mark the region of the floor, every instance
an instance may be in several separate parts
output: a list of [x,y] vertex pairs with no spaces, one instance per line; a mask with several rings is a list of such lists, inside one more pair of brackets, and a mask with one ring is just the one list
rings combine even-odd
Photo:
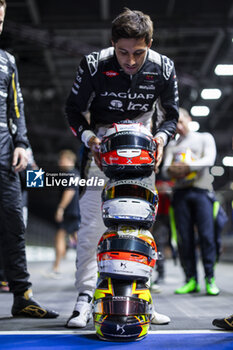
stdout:
[[[148,339],[138,343],[153,341],[152,336],[160,335],[160,345],[157,349],[181,349],[181,343],[185,346],[183,341],[178,341],[180,336],[184,337],[188,334],[197,340],[201,340],[200,347],[192,347],[196,344],[191,340],[187,349],[205,349],[204,343],[210,338],[210,344],[217,345],[216,349],[233,349],[233,332],[222,332],[212,325],[212,320],[217,317],[222,317],[233,313],[233,263],[219,263],[216,267],[216,282],[221,291],[218,297],[206,296],[205,291],[203,273],[201,263],[198,267],[200,277],[201,293],[183,296],[174,294],[174,290],[183,284],[183,274],[179,265],[174,265],[173,260],[165,260],[166,276],[165,280],[161,286],[161,292],[152,294],[155,307],[158,312],[168,315],[171,319],[170,324],[157,326],[152,325],[149,332]],[[35,343],[38,336],[46,335],[64,337],[58,341],[60,345],[65,342],[63,349],[71,349],[75,344],[74,337],[71,343],[69,336],[87,336],[86,340],[95,339],[95,333],[92,320],[85,329],[77,330],[68,330],[65,326],[66,321],[72,312],[76,297],[76,291],[74,286],[75,258],[74,252],[70,252],[67,259],[62,262],[62,272],[61,279],[54,279],[49,276],[52,262],[48,261],[30,261],[28,266],[31,274],[31,280],[33,284],[34,296],[40,303],[58,311],[60,315],[56,320],[19,319],[11,317],[10,311],[12,303],[12,295],[8,293],[0,293],[0,349],[16,349],[16,344],[11,340],[18,336],[27,336]],[[47,348],[51,349],[58,346],[48,346],[49,342],[45,340],[45,343],[40,341],[41,346],[33,344],[25,348],[25,338],[17,338],[17,348],[34,349]],[[83,345],[77,348],[85,349],[85,337]],[[165,344],[161,339],[167,334]],[[110,343],[106,343],[105,349],[109,348]],[[82,344],[83,338],[80,338],[78,343]],[[174,339],[179,343],[175,347]],[[168,343],[171,336],[175,338]],[[14,338],[7,338],[14,334]],[[66,335],[68,343],[64,341]],[[86,347],[91,349],[91,344]],[[95,342],[94,348],[98,348]],[[215,341],[216,336],[220,337]],[[102,347],[105,342],[101,342]],[[148,344],[148,349],[152,348]]]

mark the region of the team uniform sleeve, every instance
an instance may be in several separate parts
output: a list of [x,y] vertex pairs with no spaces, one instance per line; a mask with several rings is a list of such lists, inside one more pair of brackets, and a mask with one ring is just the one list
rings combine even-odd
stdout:
[[15,148],[16,147],[23,147],[25,150],[29,146],[29,142],[27,136],[27,131],[25,119],[24,108],[24,103],[20,87],[18,76],[18,72],[15,62],[12,66],[12,72],[9,86],[8,99],[8,115],[9,121],[16,127],[12,135]]
[[84,112],[88,111],[89,107],[94,96],[94,90],[93,85],[91,79],[91,75],[86,61],[86,57],[84,57],[81,62],[78,68],[75,80],[72,87],[71,91],[67,100],[65,110],[67,119],[71,129],[74,134],[81,140],[82,133],[87,130],[91,130],[90,126],[83,114]]
[[174,134],[175,134],[176,130],[176,126],[179,116],[179,107],[178,86],[177,79],[174,64],[171,60],[164,56],[162,56],[162,63],[163,77],[165,81],[165,85],[163,90],[160,95],[157,105],[157,112],[163,114],[164,117],[162,122],[157,130],[156,134],[165,133],[167,137],[167,143]]

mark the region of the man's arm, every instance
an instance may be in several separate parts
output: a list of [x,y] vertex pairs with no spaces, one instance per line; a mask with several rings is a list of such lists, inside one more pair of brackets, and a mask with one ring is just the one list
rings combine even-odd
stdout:
[[86,57],[84,57],[81,62],[80,66],[78,68],[75,80],[72,87],[71,91],[66,103],[66,116],[68,120],[71,129],[75,136],[77,136],[80,140],[84,142],[88,148],[88,142],[91,137],[96,135],[91,131],[90,125],[82,113],[87,111],[94,96],[94,91],[89,70],[86,59]]
[[26,152],[26,148],[30,145],[27,136],[27,130],[25,120],[24,108],[24,104],[19,82],[18,76],[18,72],[14,57],[9,54],[9,59],[12,67],[11,80],[10,80],[8,96],[8,117],[10,121],[14,127],[14,132],[12,132],[13,143],[15,147],[13,155],[12,165],[17,173],[25,169],[27,165],[28,159]]
[[95,136],[93,136],[89,139],[88,144],[88,146],[90,149],[94,158],[96,164],[99,168],[101,171],[102,169],[100,158],[100,154],[99,152],[101,140]]
[[154,138],[154,140],[157,146],[156,154],[157,154],[156,158],[155,167],[155,173],[158,173],[159,171],[159,167],[162,161],[163,155],[164,146],[164,142],[165,142],[163,137],[162,136],[158,136]]
[[76,190],[71,188],[64,190],[63,194],[62,195],[61,199],[58,205],[55,215],[55,221],[58,222],[62,222],[64,218],[64,212],[65,210],[71,202],[75,194]]
[[173,176],[170,171],[172,164],[171,166],[173,159],[174,156],[173,149],[172,145],[174,141],[172,141],[166,148],[164,155],[164,159],[163,164],[161,171],[162,175],[165,179],[169,179]]
[[166,57],[162,55],[162,64],[163,76],[165,84],[164,88],[158,100],[157,105],[157,113],[163,115],[163,122],[159,126],[156,132],[155,136],[155,140],[157,144],[157,160],[155,170],[157,172],[163,156],[163,150],[169,141],[174,135],[176,131],[176,126],[179,116],[179,106],[178,87],[176,75],[174,65],[172,61]]
[[178,86],[177,79],[175,70],[173,62],[165,56],[162,56],[162,64],[164,83],[164,88],[160,95],[157,105],[157,112],[163,115],[163,120],[157,129],[155,137],[161,136],[164,140],[164,145],[166,145],[171,138],[175,134],[176,130],[176,126],[179,116],[179,107]]
[[16,147],[21,147],[25,149],[29,146],[29,142],[27,136],[27,130],[25,120],[24,107],[24,103],[20,87],[18,76],[18,72],[14,57],[10,55],[10,60],[12,67],[11,79],[9,84],[8,101],[8,119],[12,121],[15,127],[16,126],[15,130],[12,134],[14,145]]
[[213,166],[215,162],[216,156],[216,146],[214,138],[210,133],[200,133],[202,140],[202,145],[203,149],[202,156],[201,158],[196,160],[190,164],[189,163],[190,171],[199,171],[201,167],[206,167]]

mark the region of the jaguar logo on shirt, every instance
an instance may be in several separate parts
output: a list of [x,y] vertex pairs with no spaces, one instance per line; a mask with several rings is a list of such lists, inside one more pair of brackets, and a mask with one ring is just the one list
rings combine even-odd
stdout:
[[136,93],[118,92],[119,93],[109,92],[105,91],[105,92],[100,94],[100,96],[107,97],[116,97],[120,98],[133,100],[134,99],[142,99],[146,100],[149,99],[153,99],[155,95],[153,94],[148,94],[150,93],[145,94],[141,93]]

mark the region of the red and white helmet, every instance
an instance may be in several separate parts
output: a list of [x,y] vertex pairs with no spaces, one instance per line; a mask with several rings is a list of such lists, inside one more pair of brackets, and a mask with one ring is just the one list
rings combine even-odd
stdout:
[[153,140],[152,134],[144,127],[142,123],[139,123],[128,120],[117,123],[114,123],[107,131],[102,140],[100,148],[100,156],[103,172],[110,178],[122,178],[131,177],[150,176],[154,168],[156,156],[156,144]]
[[158,208],[158,194],[156,188],[152,189],[142,181],[135,179],[125,179],[127,180],[108,181],[102,192],[102,215],[104,224],[108,227],[118,224],[137,225],[141,227],[150,228],[155,220]]
[[149,231],[130,226],[124,226],[120,225],[107,230],[100,239],[97,249],[97,258],[98,270],[101,278],[110,277],[117,279],[140,280],[146,281],[152,276],[152,270],[158,257],[157,248],[153,237]]

